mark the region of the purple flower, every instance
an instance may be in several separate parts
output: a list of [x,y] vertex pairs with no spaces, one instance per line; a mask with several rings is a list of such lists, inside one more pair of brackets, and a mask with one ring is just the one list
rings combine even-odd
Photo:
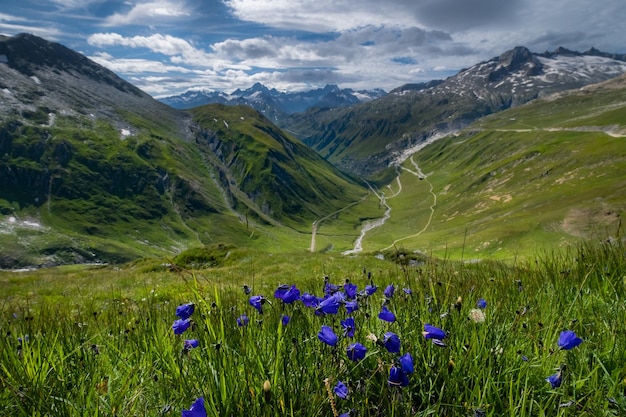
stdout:
[[440,347],[447,347],[447,346],[442,340],[436,339],[431,339],[432,343],[437,346]]
[[281,319],[281,322],[283,327],[287,325],[288,324],[290,320],[290,316],[284,315],[283,315]]
[[355,361],[361,360],[365,357],[367,350],[365,346],[359,343],[353,343],[348,346],[346,350],[347,355],[350,360]]
[[346,399],[348,396],[348,388],[342,381],[338,381],[338,382],[333,389],[333,391],[337,396],[338,397],[342,399]]
[[240,327],[247,326],[249,322],[249,319],[246,314],[243,314],[237,318],[237,325]]
[[388,306],[383,306],[381,311],[378,315],[378,318],[384,321],[390,322],[394,322],[396,321],[396,317],[393,312],[390,311],[387,307]]
[[400,351],[401,342],[399,338],[395,333],[391,332],[386,332],[383,337],[382,343],[387,350],[391,353],[396,353]]
[[313,295],[308,293],[304,293],[300,298],[304,305],[309,308],[313,307],[317,307],[319,303],[319,301],[317,297]]
[[350,317],[346,319],[341,321],[340,323],[342,327],[344,337],[350,337],[350,338],[354,337],[355,327],[355,323],[354,318]]
[[340,295],[342,293],[336,293],[321,301],[316,309],[316,314],[337,314],[341,303],[342,299]]
[[481,309],[485,309],[487,307],[487,303],[485,299],[484,298],[480,298],[477,302],[477,307]]
[[370,296],[374,294],[377,290],[378,288],[374,284],[370,284],[365,287],[365,291],[368,296]]
[[199,346],[199,341],[196,339],[190,339],[184,341],[184,349],[189,350],[193,348],[195,348]]
[[409,288],[403,288],[403,292],[408,295],[412,295],[412,290]]
[[190,327],[191,323],[191,319],[187,318],[188,319],[179,319],[173,322],[172,328],[174,332],[174,334],[179,335],[181,334]]
[[401,367],[402,370],[407,374],[411,374],[414,372],[414,368],[413,359],[410,353],[406,353],[406,354],[400,357],[399,360]]
[[326,282],[324,288],[324,293],[327,295],[332,295],[336,293],[339,289],[336,285],[329,282]]
[[325,325],[323,325],[318,335],[319,340],[331,346],[336,346],[338,339],[337,337],[331,328]]
[[352,283],[348,282],[344,285],[344,293],[347,299],[353,299],[356,297],[357,293],[358,290],[356,285]]
[[389,385],[392,386],[406,387],[409,383],[407,374],[399,367],[395,366],[391,366],[388,382]]
[[350,314],[359,309],[359,306],[357,301],[355,300],[351,300],[353,301],[347,301],[345,304],[346,311]]
[[263,314],[262,308],[262,304],[264,303],[266,299],[262,296],[257,295],[255,296],[251,296],[249,299],[249,304],[253,306],[260,314]]
[[391,284],[387,286],[384,291],[384,294],[386,298],[392,298],[394,294],[395,290],[395,286],[392,284]]
[[188,303],[178,306],[176,309],[176,316],[183,320],[187,319],[188,318],[193,314],[195,307],[193,303]]
[[565,331],[561,332],[559,337],[558,344],[559,347],[564,350],[569,350],[577,346],[582,343],[582,339],[576,336],[575,332],[570,330]]
[[429,324],[425,324],[424,327],[424,331],[422,332],[423,336],[427,339],[435,339],[440,340],[446,337],[446,332],[441,329],[436,327]]
[[300,298],[300,291],[295,285],[289,286],[285,285],[281,285],[274,293],[275,298],[279,298],[286,304],[292,304]]
[[202,396],[193,403],[189,410],[182,410],[182,417],[206,417],[207,415],[206,410],[204,404],[204,400]]
[[558,371],[558,372],[546,378],[547,379],[545,380],[551,384],[552,388],[557,388],[561,385],[562,379],[562,375],[561,371]]

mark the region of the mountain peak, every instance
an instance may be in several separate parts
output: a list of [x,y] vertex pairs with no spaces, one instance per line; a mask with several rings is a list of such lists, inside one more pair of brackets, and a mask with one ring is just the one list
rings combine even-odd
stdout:
[[502,54],[497,58],[500,63],[510,70],[516,69],[520,67],[520,66],[529,62],[533,59],[533,55],[531,51],[525,47],[521,46],[518,46]]

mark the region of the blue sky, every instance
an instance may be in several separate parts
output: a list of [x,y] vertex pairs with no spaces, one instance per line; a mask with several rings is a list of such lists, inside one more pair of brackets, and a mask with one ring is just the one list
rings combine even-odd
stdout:
[[86,55],[157,98],[197,88],[230,92],[259,82],[282,91],[306,90],[331,84],[358,89],[382,88],[389,90],[406,83],[445,78],[463,68],[493,57],[520,44],[538,53],[561,46],[581,51],[594,47],[607,52],[626,52],[626,8],[620,0],[255,0],[0,0],[0,33],[8,35],[26,32],[63,44]]

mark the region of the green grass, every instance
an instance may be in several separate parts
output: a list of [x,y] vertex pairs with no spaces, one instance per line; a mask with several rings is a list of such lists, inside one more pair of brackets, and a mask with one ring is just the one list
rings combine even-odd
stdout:
[[[268,415],[325,416],[353,411],[350,415],[433,415],[466,416],[483,412],[488,416],[619,416],[626,412],[626,291],[624,245],[606,242],[581,244],[578,248],[541,254],[531,260],[508,263],[495,262],[459,263],[444,259],[427,259],[421,264],[392,263],[367,255],[347,258],[324,254],[293,253],[289,254],[238,253],[235,261],[195,272],[169,270],[147,261],[117,267],[66,267],[22,273],[0,272],[2,291],[0,315],[0,414],[14,416],[73,415],[178,415],[198,397],[204,397],[207,415]],[[299,301],[286,306],[272,295],[279,283],[296,284],[301,291],[321,295],[325,276],[339,286],[348,279],[362,290],[370,281],[368,274],[379,289],[371,297],[359,298],[360,309],[352,314],[357,326],[353,341],[342,336],[340,321],[348,316],[342,306],[338,315],[317,316]],[[415,369],[406,388],[388,386],[390,369],[405,352],[412,355]],[[172,334],[176,305],[194,302],[193,326],[180,336]],[[433,345],[420,334],[426,322],[448,331],[445,348]],[[393,324],[377,319],[386,285],[395,284],[395,294],[386,304],[398,319]],[[401,338],[401,351],[393,354],[367,337],[372,334],[379,338],[391,330]],[[584,342],[570,351],[559,350],[557,343],[560,331],[573,330]],[[356,340],[369,349],[364,360],[354,363],[346,358],[345,347]],[[264,305],[262,316],[252,307],[241,288],[244,284],[271,302]],[[336,349],[324,344],[316,337],[322,325],[330,326],[340,338]],[[469,319],[479,297],[487,300],[484,323],[475,323]],[[327,392],[326,379],[330,389],[342,380],[350,390],[345,400]],[[562,386],[553,389],[545,379],[562,368]],[[198,339],[199,347],[184,351],[183,339]],[[243,313],[251,319],[247,327],[238,327],[235,320]],[[286,327],[281,324],[283,314],[292,317]],[[401,289],[411,288],[411,296]]]

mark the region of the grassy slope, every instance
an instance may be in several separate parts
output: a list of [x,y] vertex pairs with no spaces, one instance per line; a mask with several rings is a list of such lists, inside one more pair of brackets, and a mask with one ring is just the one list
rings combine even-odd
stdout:
[[[455,256],[476,257],[510,257],[573,242],[593,235],[614,236],[626,211],[626,179],[623,174],[626,168],[626,143],[623,137],[613,137],[602,130],[624,131],[626,89],[604,86],[557,98],[546,99],[483,119],[460,134],[440,140],[417,154],[414,160],[428,177],[421,181],[404,170],[401,179],[404,192],[389,201],[392,208],[392,218],[385,226],[374,230],[366,243],[365,250],[381,249],[397,239],[419,232],[429,219],[434,198],[429,192],[431,183],[438,202],[430,226],[416,237],[403,240],[396,245],[440,254],[447,253]],[[409,160],[403,166],[414,170]]]

